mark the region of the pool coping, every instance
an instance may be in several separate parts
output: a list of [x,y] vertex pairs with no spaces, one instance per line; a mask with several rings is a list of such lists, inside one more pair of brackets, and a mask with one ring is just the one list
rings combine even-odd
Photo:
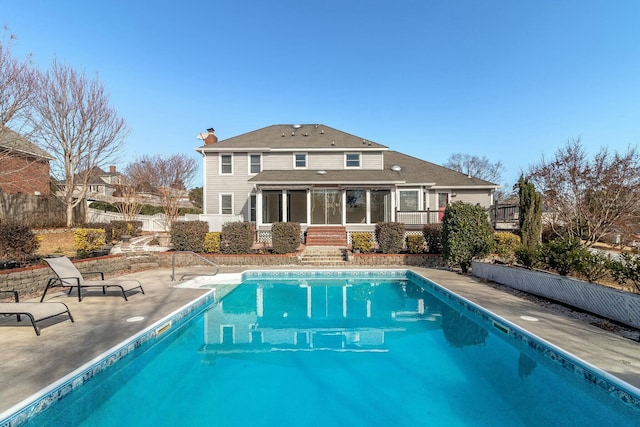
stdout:
[[[478,319],[487,323],[488,327],[502,332],[543,355],[547,358],[605,392],[640,411],[640,389],[618,378],[540,337],[488,310],[417,272],[407,268],[394,269],[354,270],[350,269],[330,270],[246,270],[240,273],[221,274],[215,282],[219,284],[230,284],[229,280],[233,278],[234,283],[238,280],[262,278],[292,278],[301,277],[330,278],[345,277],[408,278],[436,292],[450,302],[463,307],[476,315]],[[214,288],[113,347],[31,396],[0,414],[0,427],[14,427],[22,424],[31,417],[47,408],[95,376],[145,344],[169,330],[178,327],[211,303],[216,300]],[[175,287],[193,287],[202,288],[216,286],[208,276],[204,287],[200,280],[191,280],[192,284],[187,286],[179,285]]]

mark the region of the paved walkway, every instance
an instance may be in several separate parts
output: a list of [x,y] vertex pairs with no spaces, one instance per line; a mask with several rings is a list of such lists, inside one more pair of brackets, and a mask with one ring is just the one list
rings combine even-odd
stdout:
[[[79,303],[75,297],[60,293],[46,296],[48,301],[62,301],[68,304],[76,322],[71,324],[68,320],[57,319],[43,325],[41,337],[36,336],[30,325],[24,322],[20,326],[11,318],[0,318],[0,347],[2,351],[0,378],[0,413],[35,393],[107,350],[203,294],[207,290],[174,288],[175,282],[170,282],[170,269],[159,269],[126,275],[125,278],[136,278],[142,282],[146,295],[134,294],[127,303],[119,296],[88,296]],[[482,283],[471,277],[444,270],[413,268],[418,272],[458,294],[486,308],[588,362],[601,368],[631,384],[640,388],[640,344],[607,332],[582,322],[566,317]],[[221,273],[237,273],[248,268],[221,268]],[[135,316],[144,316],[144,321],[132,323],[126,320]],[[538,317],[538,322],[527,322],[521,316]]]

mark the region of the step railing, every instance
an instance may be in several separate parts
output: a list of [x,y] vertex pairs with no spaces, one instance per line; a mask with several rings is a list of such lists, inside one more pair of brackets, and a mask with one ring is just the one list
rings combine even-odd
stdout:
[[220,267],[214,262],[192,251],[175,251],[172,256],[172,268],[171,281],[175,281],[175,261],[176,255],[181,254],[190,254],[198,258],[215,267],[216,269],[215,273],[209,273],[205,274],[199,273],[198,274],[192,273],[187,273],[182,275],[180,279],[181,280],[188,276],[214,276],[218,274]]

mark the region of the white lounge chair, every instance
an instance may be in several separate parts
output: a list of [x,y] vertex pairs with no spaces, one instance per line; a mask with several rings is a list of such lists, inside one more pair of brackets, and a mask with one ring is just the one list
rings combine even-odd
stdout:
[[20,322],[23,315],[28,317],[37,335],[40,336],[40,329],[36,323],[63,314],[67,314],[70,321],[75,322],[66,304],[59,302],[49,302],[45,303],[29,302],[19,302],[18,291],[0,291],[3,293],[12,293],[14,297],[15,302],[0,302],[0,315],[11,316],[15,315]]
[[45,258],[44,260],[58,277],[49,280],[40,301],[43,301],[48,290],[55,287],[69,287],[69,294],[72,292],[73,288],[77,288],[78,297],[78,301],[82,300],[81,289],[96,287],[102,288],[103,294],[106,294],[106,288],[113,287],[119,288],[124,299],[128,302],[127,293],[137,289],[144,295],[144,291],[140,282],[134,279],[116,280],[104,280],[104,272],[86,272],[85,275],[94,274],[100,274],[101,280],[90,281],[85,279],[68,257],[59,257]]

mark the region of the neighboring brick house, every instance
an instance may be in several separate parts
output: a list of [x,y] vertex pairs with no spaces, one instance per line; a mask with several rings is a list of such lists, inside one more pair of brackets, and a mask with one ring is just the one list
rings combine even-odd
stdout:
[[255,222],[257,231],[269,232],[272,223],[286,221],[299,222],[305,231],[310,227],[340,226],[348,233],[356,231],[374,231],[376,223],[390,221],[404,222],[408,228],[420,229],[423,224],[440,222],[446,206],[451,202],[458,200],[480,205],[488,209],[493,203],[493,195],[498,185],[395,151],[365,138],[355,136],[324,125],[308,124],[304,125],[275,125],[220,141],[211,129],[199,136],[206,143],[197,149],[203,156],[203,218],[214,224],[223,224],[225,216],[232,220],[240,216],[246,221]]
[[50,195],[50,170],[49,161],[54,158],[21,135],[4,127],[0,132],[0,190],[9,194],[19,194]]

